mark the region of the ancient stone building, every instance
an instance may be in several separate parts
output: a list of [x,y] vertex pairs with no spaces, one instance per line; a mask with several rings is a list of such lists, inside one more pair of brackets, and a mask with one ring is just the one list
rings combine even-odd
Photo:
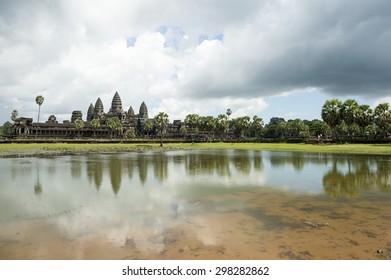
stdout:
[[75,123],[76,120],[81,119],[82,119],[83,114],[81,113],[83,112],[76,110],[78,111],[74,111],[72,112],[71,121],[73,123]]
[[[34,123],[31,118],[20,118],[14,123],[13,130],[14,135],[18,137],[30,137],[34,136],[45,137],[109,137],[112,135],[112,131],[107,127],[106,123],[111,118],[116,117],[122,122],[122,134],[125,134],[127,130],[133,128],[138,136],[142,136],[144,133],[144,126],[145,122],[148,118],[148,110],[146,105],[143,101],[137,114],[135,114],[133,109],[130,105],[128,111],[123,111],[122,102],[118,92],[115,92],[108,112],[104,112],[104,107],[100,98],[96,99],[95,106],[91,103],[87,110],[85,124],[81,130],[77,130],[74,124],[77,119],[83,119],[83,113],[79,110],[73,111],[71,115],[71,121],[66,120],[62,123],[58,123],[55,116],[51,115],[46,123]],[[95,119],[99,120],[99,127],[93,127],[90,122]]]

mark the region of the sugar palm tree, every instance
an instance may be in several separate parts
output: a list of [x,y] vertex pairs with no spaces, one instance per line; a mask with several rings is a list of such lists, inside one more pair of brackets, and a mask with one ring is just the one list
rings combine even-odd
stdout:
[[[38,115],[38,119],[37,123],[39,123],[40,115],[40,108],[44,101],[44,97],[40,95],[38,95],[35,100],[39,107]],[[36,137],[38,134],[38,128],[37,126],[36,133]]]
[[252,136],[256,137],[260,135],[263,125],[264,125],[263,120],[263,119],[255,115],[253,118],[253,122],[251,124],[252,130],[254,131],[254,135]]
[[249,116],[245,116],[243,117],[239,117],[235,119],[233,119],[233,126],[239,138],[244,138],[245,134],[245,132],[250,126],[250,118]]
[[94,132],[94,136],[96,136],[96,131],[100,126],[100,121],[98,119],[94,119],[91,121],[91,125],[92,127]]
[[40,112],[40,108],[44,101],[44,97],[40,95],[38,96],[37,96],[35,100],[39,107],[38,116],[38,122],[39,124]]
[[169,121],[167,113],[161,112],[159,114],[154,117],[154,123],[157,129],[160,136],[160,147],[163,147],[163,133],[165,129],[168,125]]
[[375,109],[374,112],[373,117],[374,115],[374,121],[380,131],[383,133],[384,137],[386,137],[389,129],[391,125],[391,112],[390,107],[388,103],[381,103],[383,104],[378,104]]
[[361,133],[363,137],[365,134],[365,128],[373,123],[373,111],[370,107],[369,105],[360,105],[358,108],[357,114],[356,118],[357,117],[356,121],[357,125],[361,128]]
[[80,135],[80,131],[84,128],[84,124],[83,120],[79,119],[77,119],[74,124],[75,124],[75,126],[78,131],[79,137]]
[[352,99],[348,99],[342,104],[341,111],[341,116],[346,125],[347,125],[349,137],[351,140],[352,134],[352,126],[356,123],[357,119],[358,109],[359,111],[359,106],[356,100]]
[[332,130],[334,138],[336,141],[337,135],[336,129],[338,125],[342,123],[341,112],[342,103],[337,99],[333,99],[331,100],[327,100],[323,106],[322,109],[321,115],[324,122],[329,125],[329,126]]
[[145,129],[147,133],[148,138],[149,138],[149,134],[152,129],[153,125],[151,120],[149,119],[147,119],[144,124],[145,128]]
[[227,115],[223,114],[219,114],[217,118],[217,128],[218,130],[222,135],[225,139],[225,137],[228,132],[229,125],[228,120],[228,119]]
[[231,114],[232,114],[232,110],[231,109],[227,109],[226,114],[228,118],[228,121]]
[[18,111],[17,110],[13,110],[11,114],[11,119],[14,123],[15,122],[18,116]]
[[108,119],[106,123],[107,127],[112,131],[111,138],[113,135],[113,133],[116,133],[116,135],[121,134],[123,127],[122,123],[121,122],[118,117],[113,117],[109,119]]

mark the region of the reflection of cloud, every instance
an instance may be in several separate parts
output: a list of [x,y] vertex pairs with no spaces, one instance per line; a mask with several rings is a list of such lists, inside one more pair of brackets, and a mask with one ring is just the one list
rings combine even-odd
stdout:
[[[216,203],[204,204],[203,198],[218,197],[225,193],[233,193],[244,189],[268,186],[286,186],[287,191],[296,190],[300,191],[323,192],[322,177],[335,167],[342,180],[336,185],[372,185],[385,188],[390,187],[389,162],[372,157],[335,158],[331,155],[323,156],[285,153],[234,151],[173,151],[166,153],[133,153],[110,155],[98,155],[78,156],[76,161],[70,155],[56,161],[41,159],[31,159],[32,164],[39,160],[39,182],[45,188],[43,193],[31,200],[31,188],[35,181],[22,172],[16,171],[18,176],[12,176],[12,170],[17,170],[17,165],[12,165],[10,159],[0,159],[0,166],[4,175],[0,198],[2,205],[8,205],[0,218],[12,220],[16,214],[20,220],[35,219],[48,222],[55,227],[56,234],[67,239],[84,240],[94,239],[120,246],[132,246],[142,252],[162,252],[173,229],[184,227],[196,238],[205,245],[219,245],[221,238],[219,231],[228,223],[214,219],[213,214],[221,210]],[[48,164],[57,164],[56,172],[49,171]],[[332,174],[326,180],[331,183],[337,178]],[[113,195],[113,186],[120,186],[115,195]],[[69,176],[72,169],[78,176]],[[95,188],[99,182],[99,193]]]
[[195,237],[205,245],[209,246],[210,245],[218,245],[217,234],[216,229],[220,228],[218,227],[218,221],[211,221],[203,217],[195,217],[191,219],[191,229],[194,233]]

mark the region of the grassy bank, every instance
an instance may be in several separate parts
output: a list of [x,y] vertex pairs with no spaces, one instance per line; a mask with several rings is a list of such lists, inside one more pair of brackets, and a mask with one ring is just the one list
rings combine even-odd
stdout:
[[[319,145],[275,143],[193,143],[177,143],[175,144],[165,144],[163,149],[173,150],[176,149],[231,149],[254,150],[292,151],[299,152],[334,153],[353,154],[376,154],[391,155],[391,144],[354,144],[332,145]],[[0,144],[0,157],[13,156],[56,154],[90,153],[132,151],[161,150],[158,144],[123,144],[119,143],[115,144],[78,144],[60,143],[50,144],[33,143],[29,144]]]
[[[104,153],[134,151],[139,152],[149,150],[161,150],[158,144],[123,144],[119,143],[113,144],[102,144],[98,143],[94,144],[83,144],[61,143],[54,143],[50,144],[46,143],[40,143],[18,144],[13,143],[9,144],[0,144],[0,157],[28,156],[41,155],[73,154],[98,153]],[[165,147],[162,149],[179,149],[174,147]]]
[[376,154],[391,155],[391,144],[351,144],[329,145],[321,145],[299,144],[275,143],[196,143],[192,144],[188,143],[183,144],[175,144],[175,146],[185,149],[231,149],[254,150],[262,150],[285,151],[305,152],[328,153],[353,154]]

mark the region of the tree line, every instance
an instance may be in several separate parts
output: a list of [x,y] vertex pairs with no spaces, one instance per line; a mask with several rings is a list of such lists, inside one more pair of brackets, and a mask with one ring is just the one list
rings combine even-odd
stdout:
[[[124,132],[122,123],[117,116],[106,120],[106,126],[111,132],[111,137],[118,138],[125,137],[129,138],[144,137],[159,137],[162,146],[163,137],[181,137],[185,140],[198,141],[274,141],[301,142],[313,139],[319,141],[349,142],[360,141],[382,141],[390,139],[391,129],[391,111],[389,103],[380,103],[373,109],[368,105],[362,105],[352,98],[342,101],[338,99],[326,100],[321,110],[322,121],[318,119],[310,120],[292,119],[287,121],[283,118],[277,117],[272,117],[266,125],[262,118],[256,115],[252,117],[246,116],[231,118],[232,110],[228,108],[225,114],[220,114],[216,117],[212,116],[204,116],[196,114],[188,114],[183,122],[174,129],[170,129],[169,118],[166,112],[161,112],[152,119],[147,119],[143,125],[142,131],[137,133],[133,127]],[[3,126],[1,131],[3,135],[9,134],[13,124],[7,121]],[[38,107],[38,121],[39,123],[40,109],[44,99],[40,94],[35,100]],[[74,124],[76,129],[80,131],[84,128],[85,124],[84,120],[78,119]],[[101,125],[99,120],[93,119],[90,123],[94,133]],[[12,122],[17,119],[18,113],[15,109],[11,115]]]
[[348,99],[344,101],[337,99],[326,100],[321,110],[321,114],[322,120],[317,119],[311,120],[291,119],[286,121],[284,118],[276,117],[271,118],[268,124],[264,125],[263,119],[255,115],[251,118],[246,116],[229,119],[232,112],[229,108],[225,114],[221,114],[216,117],[210,116],[202,116],[195,114],[191,114],[187,115],[184,121],[184,126],[180,128],[182,134],[195,138],[209,140],[230,140],[240,140],[285,141],[300,142],[312,139],[320,141],[347,142],[358,142],[379,141],[390,140],[391,130],[391,111],[389,103],[383,103],[379,104],[373,109],[368,105],[359,104],[355,99]]

